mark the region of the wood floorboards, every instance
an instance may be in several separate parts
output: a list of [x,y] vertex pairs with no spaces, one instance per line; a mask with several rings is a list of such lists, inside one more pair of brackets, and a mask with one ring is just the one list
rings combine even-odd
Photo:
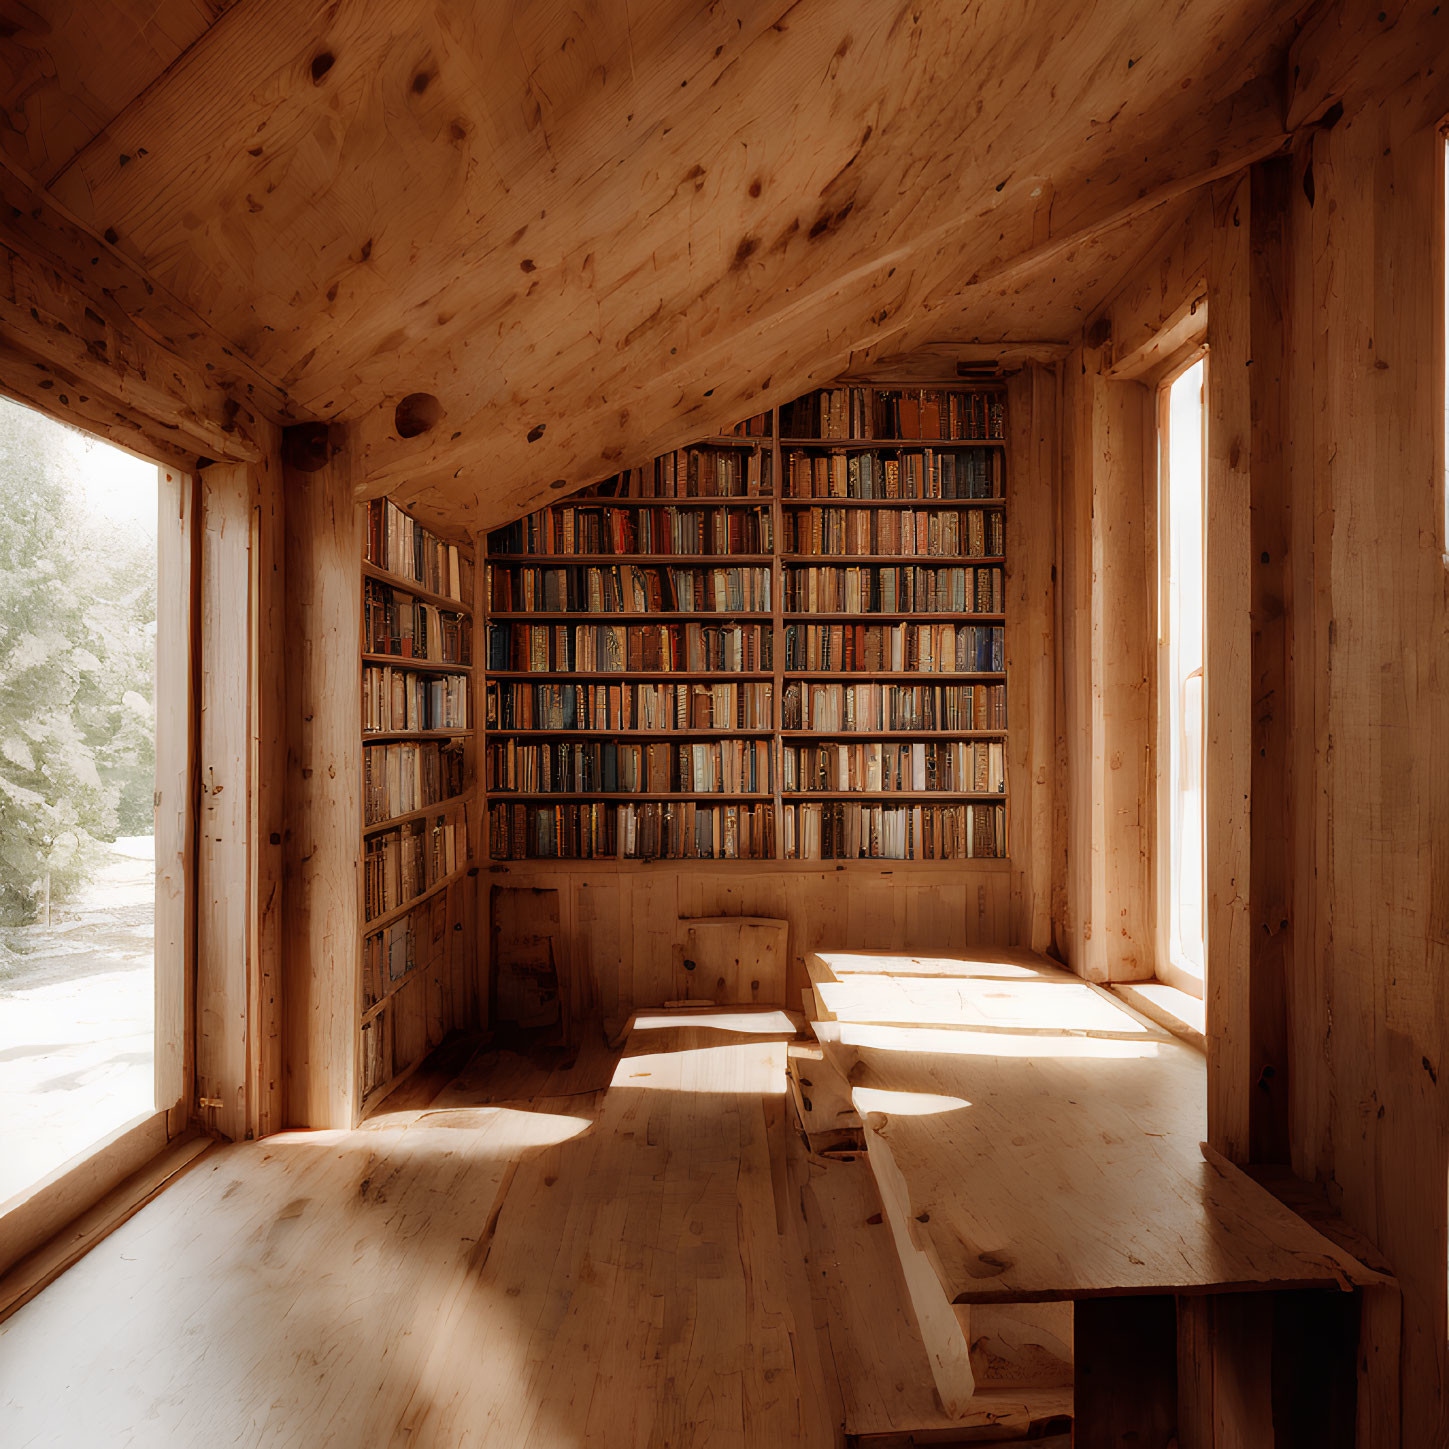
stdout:
[[501,1053],[474,1060],[426,1106],[411,1099],[350,1132],[295,1133],[213,1150],[194,1170],[0,1327],[0,1441],[6,1445],[271,1446],[506,1446],[510,1449],[565,1449],[569,1446],[835,1446],[841,1417],[821,1363],[802,1245],[784,1203],[784,1070],[790,1018],[767,1014],[637,1021],[621,1055],[589,1033],[576,1058]]

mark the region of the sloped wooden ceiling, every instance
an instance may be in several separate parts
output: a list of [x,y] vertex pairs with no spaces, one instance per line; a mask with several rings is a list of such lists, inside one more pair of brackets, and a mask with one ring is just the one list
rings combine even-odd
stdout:
[[[966,5],[935,0],[779,0],[446,4],[433,0],[163,0],[0,1],[9,87],[0,139],[11,169],[201,319],[195,337],[229,344],[273,387],[287,416],[356,422],[365,492],[392,491],[473,527],[491,523],[879,357],[940,340],[1067,337],[1079,327],[1085,295],[1186,190],[1279,147],[1284,139],[1283,58],[1295,7],[1241,0],[1198,0],[1165,11],[1158,0],[1034,0]],[[399,437],[396,404],[415,392],[437,397],[443,417],[421,436]]]

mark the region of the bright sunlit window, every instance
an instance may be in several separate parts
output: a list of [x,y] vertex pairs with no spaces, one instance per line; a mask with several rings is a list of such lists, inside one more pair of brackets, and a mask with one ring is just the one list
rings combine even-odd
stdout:
[[6,504],[0,515],[0,1116],[6,1125],[0,1159],[0,1206],[123,1125],[154,1109],[155,710],[158,467],[0,397],[0,473]]
[[1201,996],[1204,977],[1204,613],[1205,417],[1203,396],[1205,363],[1201,357],[1164,387],[1159,409],[1160,494],[1159,725],[1160,848],[1162,855],[1163,958],[1158,974],[1171,984]]

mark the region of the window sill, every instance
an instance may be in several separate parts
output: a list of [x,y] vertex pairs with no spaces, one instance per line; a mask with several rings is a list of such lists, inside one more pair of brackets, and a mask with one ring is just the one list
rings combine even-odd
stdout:
[[1156,980],[1112,983],[1110,989],[1136,1010],[1199,1051],[1205,1051],[1205,1007],[1203,1001],[1177,988]]

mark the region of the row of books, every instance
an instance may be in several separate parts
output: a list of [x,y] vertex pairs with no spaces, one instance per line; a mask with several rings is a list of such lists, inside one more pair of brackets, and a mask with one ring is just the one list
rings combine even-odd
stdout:
[[368,922],[408,902],[459,869],[467,858],[467,807],[449,813],[432,816],[368,837],[364,852],[364,898],[365,918]]
[[650,499],[760,497],[772,494],[772,458],[769,449],[698,445],[656,457],[651,464],[625,471],[601,483],[592,495],[599,498]]
[[1003,684],[909,685],[879,682],[848,684],[790,681],[783,686],[782,725],[785,730],[813,730],[821,733],[923,730],[1004,730],[1006,726],[1006,688]]
[[430,741],[363,745],[363,782],[364,824],[370,826],[453,798],[463,792],[465,779],[465,752],[462,743]]
[[431,944],[430,923],[435,904],[446,911],[446,905],[442,894],[382,928],[363,938],[363,1009],[367,1010],[414,972],[420,959],[419,941],[425,948]]
[[675,684],[539,684],[511,682],[491,684],[488,702],[488,728],[496,730],[623,730],[773,729],[772,683],[686,682]]
[[492,743],[487,750],[487,787],[490,792],[536,793],[767,793],[772,789],[771,742],[767,739],[726,739],[714,742],[629,744],[612,741],[566,741],[524,744],[511,739]]
[[781,780],[783,792],[844,791],[867,793],[918,791],[948,791],[960,793],[1005,793],[1005,749],[1001,742],[873,742],[867,743],[821,742],[783,745]]
[[660,624],[618,625],[489,623],[488,630],[488,669],[498,671],[619,673],[644,671],[753,672],[772,669],[773,627],[764,625]]
[[766,411],[736,424],[728,430],[731,435],[742,437],[769,437],[771,433],[772,412]]
[[506,804],[492,806],[490,817],[490,853],[494,859],[582,859],[605,858],[656,859],[774,859],[776,847],[774,813],[772,805],[719,805],[686,801],[614,804],[610,802],[549,806]]
[[1006,853],[1005,806],[997,804],[875,805],[845,801],[793,804],[784,806],[782,832],[785,858],[807,860],[862,859],[933,860],[1004,857]]
[[1000,391],[969,391],[938,387],[926,388],[851,386],[818,390],[781,407],[780,426],[782,438],[861,438],[1002,439],[1005,435],[1005,397]]
[[488,576],[490,608],[498,612],[529,611],[649,614],[665,611],[722,612],[771,612],[771,567],[728,566],[708,568],[623,564],[619,565],[570,565],[555,567],[489,565]]
[[772,516],[770,508],[682,507],[669,506],[626,508],[596,505],[563,505],[542,509],[489,534],[489,553],[538,555],[663,553],[685,555],[706,554],[768,553],[772,546]]
[[362,675],[362,703],[363,729],[367,732],[390,732],[465,729],[469,727],[469,677],[462,674],[425,675],[409,669],[387,665],[364,665]]
[[361,1089],[364,1096],[386,1083],[392,1077],[392,1058],[388,1024],[385,1019],[385,1012],[362,1025],[360,1037],[361,1077]]
[[784,512],[784,550],[789,553],[842,556],[859,555],[889,555],[943,557],[972,557],[1001,556],[1004,552],[1004,516],[1000,511],[977,508],[913,510],[832,508],[827,506]]
[[905,613],[1000,613],[1004,611],[1004,570],[1001,566],[945,567],[875,565],[786,565],[784,602],[787,612]]
[[368,502],[365,551],[366,560],[377,567],[411,580],[430,592],[470,603],[473,591],[473,567],[471,556],[422,526],[388,500],[379,499]]
[[364,652],[443,663],[471,664],[471,631],[468,620],[460,615],[420,601],[400,589],[373,579],[364,579]]
[[1003,489],[1003,460],[999,450],[979,448],[964,451],[904,450],[889,454],[868,451],[823,453],[794,450],[784,454],[785,494],[786,499],[821,498],[865,500],[928,499],[961,500],[1000,499]]
[[1004,668],[1004,630],[999,626],[938,624],[924,625],[901,624],[893,625],[834,624],[830,625],[788,625],[785,630],[785,671],[940,673],[1001,672]]

